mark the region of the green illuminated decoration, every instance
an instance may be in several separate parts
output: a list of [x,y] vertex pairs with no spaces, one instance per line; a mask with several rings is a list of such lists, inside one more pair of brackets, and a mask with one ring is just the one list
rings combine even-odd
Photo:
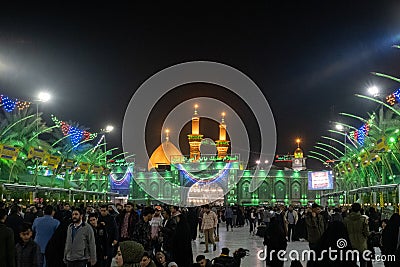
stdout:
[[332,149],[337,152],[341,155],[344,156],[344,153],[338,149],[333,146],[320,142],[317,142],[318,145],[321,145],[329,148]]
[[313,146],[316,148],[326,152],[330,154],[336,159],[338,159],[338,157],[336,156],[337,155],[327,149],[323,148],[319,146]]
[[315,154],[321,156],[323,158],[324,158],[329,161],[330,159],[330,158],[320,153],[313,151],[309,151],[309,153]]
[[[354,130],[353,132],[341,132],[333,130],[328,130],[329,132],[351,138],[348,143],[336,139],[331,137],[322,136],[322,138],[332,142],[329,144],[319,142],[314,147],[335,157],[335,161],[333,168],[339,186],[336,190],[338,194],[333,196],[325,197],[325,203],[330,204],[340,204],[351,203],[359,199],[364,203],[368,203],[380,206],[381,208],[395,202],[400,202],[400,193],[397,186],[400,182],[400,147],[399,143],[400,139],[400,89],[387,96],[386,101],[373,97],[356,94],[357,98],[364,99],[379,104],[379,112],[374,112],[366,118],[348,113],[339,113],[343,116],[361,121],[364,125],[368,125],[367,134],[362,136],[363,145],[359,142],[351,142],[357,139],[359,133],[358,128],[351,125],[343,124],[346,128]],[[322,154],[311,151],[308,157],[323,162],[326,157]],[[380,73],[372,73],[376,76],[389,79],[400,83],[400,79],[392,76]],[[374,187],[388,186],[387,189],[379,189],[384,191],[377,191]],[[396,212],[399,212],[398,205],[393,205]],[[324,194],[316,196],[322,200]],[[338,145],[345,149],[338,150]],[[395,48],[400,48],[397,44]]]

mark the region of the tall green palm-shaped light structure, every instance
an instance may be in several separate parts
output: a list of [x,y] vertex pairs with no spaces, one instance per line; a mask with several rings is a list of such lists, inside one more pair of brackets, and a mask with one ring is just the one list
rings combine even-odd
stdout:
[[[37,117],[33,109],[28,108],[21,110],[15,110],[12,112],[7,112],[3,110],[0,114],[1,119],[0,126],[0,143],[6,145],[18,148],[19,150],[19,155],[15,161],[11,161],[7,159],[1,158],[0,161],[1,174],[2,180],[7,180],[10,182],[18,182],[19,174],[25,173],[29,168],[34,169],[36,163],[31,160],[27,160],[30,147],[39,147],[47,150],[50,147],[48,143],[42,139],[36,138],[42,133],[49,133],[53,130],[47,126],[41,118],[42,117]],[[4,179],[6,175],[9,179]]]
[[[89,133],[86,128],[76,123],[59,121],[53,116],[53,124],[48,125],[42,118],[42,114],[29,102],[10,98],[0,94],[0,186],[2,198],[6,194],[12,201],[14,198],[32,202],[38,190],[52,196],[60,200],[66,198],[65,193],[62,197],[60,193],[66,190],[101,195],[106,193],[108,181],[108,170],[104,155],[116,149],[112,148],[106,151],[96,149],[94,142],[96,134]],[[42,158],[32,157],[32,151],[42,151]],[[87,170],[79,170],[87,165]],[[52,188],[49,192],[47,188]],[[11,151],[7,154],[6,150]]]
[[[350,126],[352,128],[345,136],[349,142],[347,144],[340,141],[336,138],[323,136],[330,144],[318,142],[315,148],[332,156],[339,155],[333,168],[336,177],[343,180],[342,186],[335,191],[343,191],[352,196],[349,199],[349,203],[357,200],[368,205],[377,205],[381,207],[394,206],[397,211],[400,200],[400,143],[400,88],[387,96],[384,100],[357,94],[355,96],[361,99],[377,103],[380,107],[378,114],[374,112],[370,114],[365,118],[348,113],[340,113],[340,115],[359,121],[359,123],[356,127]],[[374,75],[400,82],[400,79],[389,75],[373,72]],[[330,130],[331,136],[342,133],[333,130]],[[338,148],[345,148],[345,154]]]

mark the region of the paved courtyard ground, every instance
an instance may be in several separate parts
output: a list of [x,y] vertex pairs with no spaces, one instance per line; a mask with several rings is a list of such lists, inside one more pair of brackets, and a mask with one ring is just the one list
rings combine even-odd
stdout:
[[[224,222],[220,224],[219,233],[220,240],[217,244],[217,250],[214,252],[212,251],[212,247],[209,248],[210,253],[203,253],[205,249],[205,245],[200,243],[199,239],[192,242],[192,246],[194,258],[200,254],[205,254],[207,259],[212,259],[220,255],[222,247],[228,247],[232,254],[236,249],[241,248],[250,249],[250,255],[242,259],[241,267],[257,267],[266,266],[265,262],[258,259],[257,256],[257,252],[263,249],[263,238],[257,236],[253,236],[249,234],[249,227],[245,226],[241,228],[234,228],[234,232],[228,231],[227,233]],[[287,251],[294,250],[301,252],[309,249],[307,242],[294,241],[296,242],[288,242]],[[379,267],[383,267],[385,265],[382,263],[374,263],[373,266]],[[290,267],[290,262],[286,262],[284,266]],[[303,262],[303,266],[306,266],[306,262]],[[378,248],[377,254],[380,253]]]

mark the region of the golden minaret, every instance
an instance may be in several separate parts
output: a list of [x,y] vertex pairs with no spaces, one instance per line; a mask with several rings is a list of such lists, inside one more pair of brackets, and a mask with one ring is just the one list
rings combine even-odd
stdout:
[[215,141],[218,153],[218,158],[224,158],[227,156],[227,152],[229,147],[229,141],[226,140],[226,125],[224,120],[225,114],[225,112],[223,112],[222,115],[222,120],[219,126],[220,131],[219,132],[219,140]]
[[188,134],[188,139],[190,147],[190,157],[193,161],[197,161],[200,157],[200,147],[203,136],[199,132],[199,119],[197,110],[198,106],[196,103],[194,114],[192,118],[192,132],[189,136]]

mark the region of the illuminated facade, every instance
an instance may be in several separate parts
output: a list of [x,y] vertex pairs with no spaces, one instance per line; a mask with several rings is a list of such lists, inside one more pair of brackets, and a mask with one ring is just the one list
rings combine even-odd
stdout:
[[[322,191],[314,191],[308,190],[308,171],[303,171],[271,169],[267,175],[263,169],[258,172],[259,177],[255,177],[255,170],[243,170],[240,161],[237,156],[230,158],[225,161],[221,161],[216,158],[203,157],[205,161],[193,163],[189,161],[186,163],[171,163],[171,170],[164,170],[156,172],[136,172],[135,180],[132,189],[132,198],[140,202],[145,200],[152,199],[156,196],[158,200],[180,204],[184,203],[189,204],[202,204],[202,199],[207,200],[222,200],[226,203],[237,203],[247,205],[255,205],[264,204],[268,205],[281,204],[298,204],[305,205],[311,202],[318,201],[323,193]],[[212,185],[206,196],[202,191],[196,188],[199,184],[199,180],[209,181],[213,179]],[[253,179],[261,179],[263,180],[259,187],[251,193],[251,184]],[[338,204],[344,201],[342,196],[337,196],[330,199],[329,204]],[[179,195],[179,191],[174,188],[173,184],[189,188],[183,195]],[[223,192],[217,198],[209,194]],[[341,188],[340,179],[336,183],[336,187]],[[163,179],[159,179],[158,175],[162,175]]]
[[[261,204],[272,205],[280,203],[285,204],[294,203],[304,205],[319,199],[321,192],[308,190],[308,175],[302,151],[298,145],[294,155],[289,156],[290,166],[279,169],[276,165],[272,167],[268,174],[263,169],[263,165],[259,165],[260,171],[245,170],[238,154],[228,154],[229,144],[227,139],[226,126],[223,112],[221,122],[219,126],[219,139],[215,141],[218,155],[200,155],[200,147],[203,136],[199,130],[200,120],[196,104],[192,122],[192,130],[188,137],[190,148],[190,155],[184,157],[169,140],[168,133],[166,139],[153,153],[150,158],[147,172],[139,171],[135,172],[135,178],[131,187],[131,198],[136,201],[143,202],[158,200],[163,202],[193,206],[216,201],[220,203],[237,203],[245,205],[257,205]],[[254,180],[262,181],[254,191],[251,185]]]

